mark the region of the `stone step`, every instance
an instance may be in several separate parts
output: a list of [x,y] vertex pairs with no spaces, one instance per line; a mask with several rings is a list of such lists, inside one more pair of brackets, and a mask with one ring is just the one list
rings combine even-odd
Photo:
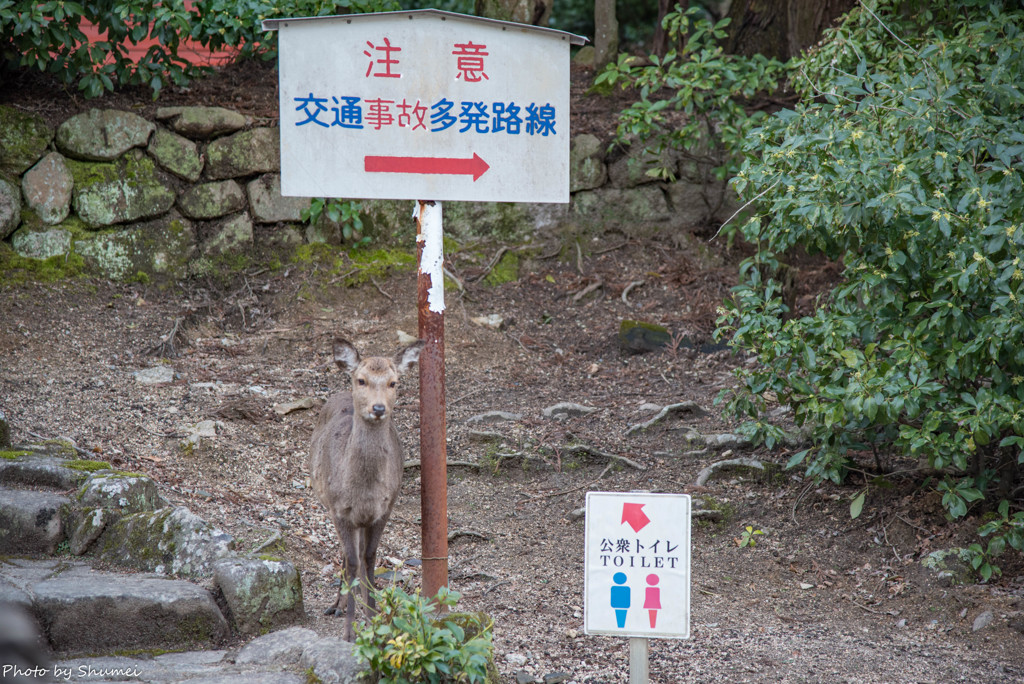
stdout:
[[54,492],[0,488],[0,555],[19,554],[51,554],[65,537],[62,520],[61,509],[70,504],[70,499]]
[[289,671],[283,667],[255,667],[238,666],[230,662],[227,651],[220,650],[171,653],[149,657],[110,657],[73,659],[58,661],[46,669],[54,682],[75,681],[104,682],[131,682],[135,684],[172,684],[178,682],[187,682],[191,684],[305,684],[308,678],[294,671]]
[[55,651],[65,653],[106,653],[127,649],[156,649],[193,648],[221,642],[228,636],[229,626],[207,589],[186,581],[145,574],[131,574],[95,571],[84,563],[49,560],[35,561],[21,560],[0,562],[0,594],[25,595],[18,603],[24,606],[27,600],[41,630]]
[[13,486],[30,486],[43,487],[60,490],[67,490],[79,487],[89,476],[89,468],[93,465],[103,465],[98,462],[75,461],[44,453],[35,453],[21,448],[6,452],[4,457],[0,459],[0,485]]
[[[354,656],[354,645],[335,637],[322,638],[314,631],[300,627],[292,627],[257,638],[237,651],[216,650],[132,655],[64,658],[53,661],[35,656],[21,661],[7,672],[0,671],[3,682],[25,683],[82,681],[97,682],[131,682],[135,684],[282,684],[301,684],[313,680],[331,684],[361,684],[366,681],[359,675],[365,667]],[[5,652],[0,646],[0,663]]]

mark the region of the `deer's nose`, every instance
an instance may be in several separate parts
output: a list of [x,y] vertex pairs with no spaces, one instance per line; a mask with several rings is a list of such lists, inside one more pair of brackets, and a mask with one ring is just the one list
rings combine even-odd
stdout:
[[378,418],[382,418],[385,414],[387,410],[386,406],[382,404],[375,404],[372,408],[372,412],[374,416]]

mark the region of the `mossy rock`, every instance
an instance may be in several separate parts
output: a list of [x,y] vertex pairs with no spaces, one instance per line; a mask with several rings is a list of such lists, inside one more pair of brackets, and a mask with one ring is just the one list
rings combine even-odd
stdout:
[[[144,475],[103,470],[93,474],[79,489],[78,500],[82,506],[93,508],[107,508],[123,513],[135,513],[161,509],[168,504],[160,495],[154,480]],[[84,469],[93,468],[102,463],[85,461]]]
[[0,242],[0,287],[21,285],[30,282],[40,282],[49,283],[82,276],[85,270],[85,261],[80,255],[73,253],[52,256],[46,259],[35,259],[21,256],[16,253],[9,243]]
[[38,487],[60,490],[69,490],[77,487],[88,478],[88,473],[68,465],[74,461],[69,461],[59,455],[26,449],[0,452],[0,485]]
[[14,107],[0,105],[0,176],[15,178],[24,173],[46,154],[46,150],[54,137],[54,130],[48,126],[42,118],[37,115],[24,112]]
[[255,559],[232,558],[219,561],[214,567],[214,584],[220,591],[228,608],[229,616],[233,626],[239,633],[251,635],[263,634],[283,626],[301,621],[304,616],[301,579],[295,567],[288,561]]
[[501,284],[515,281],[519,279],[520,258],[517,252],[511,251],[507,251],[487,275],[484,279],[485,283],[491,286],[496,286]]
[[166,215],[150,221],[138,223],[127,229],[111,229],[79,236],[74,242],[74,248],[88,270],[118,281],[137,281],[141,272],[145,278],[162,278],[177,279],[186,275],[190,260],[196,249],[195,229],[190,221],[172,211]]
[[183,507],[166,507],[159,510],[136,513],[124,516],[109,525],[95,545],[95,555],[102,561],[147,571],[184,577],[210,577],[216,562],[233,555],[234,538],[211,525]]
[[140,154],[128,154],[114,162],[84,162],[72,160],[66,162],[74,180],[75,190],[73,204],[76,214],[91,227],[98,228],[119,224],[135,222],[159,216],[171,209],[176,199],[176,192],[162,180],[152,159]]
[[647,322],[632,320],[623,320],[620,324],[618,335],[619,344],[622,349],[630,353],[641,353],[660,349],[668,345],[671,341],[671,333],[663,326]]
[[705,519],[704,520],[698,519],[695,524],[697,527],[715,525],[719,527],[723,527],[733,519],[735,515],[735,507],[728,503],[720,501],[712,496],[702,496],[699,509],[707,511],[714,511],[719,514],[719,518],[713,521]]
[[82,459],[73,459],[65,462],[64,466],[72,469],[90,473],[96,472],[102,470],[112,470],[111,465],[105,461],[101,461]]
[[971,561],[973,556],[966,548],[953,548],[934,551],[928,554],[921,562],[922,567],[931,572],[941,586],[952,586],[970,584],[973,580],[973,572]]

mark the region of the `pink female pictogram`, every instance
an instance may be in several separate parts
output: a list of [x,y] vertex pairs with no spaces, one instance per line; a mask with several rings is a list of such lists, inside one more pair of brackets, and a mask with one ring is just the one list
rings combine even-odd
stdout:
[[650,626],[652,629],[656,627],[657,611],[661,609],[660,594],[660,589],[656,586],[659,581],[659,575],[651,573],[647,576],[646,581],[648,585],[645,592],[645,600],[642,608],[648,609]]

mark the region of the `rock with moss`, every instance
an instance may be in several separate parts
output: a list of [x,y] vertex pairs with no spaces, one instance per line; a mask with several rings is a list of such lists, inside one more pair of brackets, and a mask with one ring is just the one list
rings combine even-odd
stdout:
[[231,217],[214,225],[210,231],[210,235],[200,246],[200,251],[207,256],[215,256],[246,251],[252,246],[254,237],[252,220],[246,212]]
[[90,227],[97,228],[140,221],[165,214],[173,205],[176,197],[174,189],[161,178],[153,161],[144,155],[130,154],[113,163],[69,162],[68,166],[75,180],[75,191],[73,206],[77,215]]
[[110,524],[93,546],[95,556],[102,561],[151,572],[186,577],[210,577],[217,561],[233,555],[234,538],[183,507],[167,508],[127,515]]
[[[666,186],[668,197],[672,210],[672,225],[689,229],[703,226],[711,222],[715,223],[725,221],[741,206],[736,194],[725,181],[690,181],[681,179]],[[735,219],[740,226],[745,221],[741,219]],[[690,235],[685,230],[679,234]]]
[[235,663],[241,665],[249,664],[265,666],[276,665],[289,665],[297,663],[306,647],[319,640],[319,636],[312,630],[302,627],[295,626],[269,633],[252,640],[239,651],[235,659]]
[[73,555],[80,556],[87,552],[92,544],[97,540],[113,517],[111,513],[105,508],[96,508],[86,510],[80,514],[69,538],[69,550]]
[[679,154],[675,149],[667,148],[659,153],[646,150],[642,143],[635,143],[627,148],[624,155],[609,165],[608,170],[608,176],[613,186],[619,188],[631,188],[659,180],[658,176],[647,173],[660,167],[675,171],[678,165]]
[[[38,453],[28,450],[0,451],[0,484],[14,486],[41,487],[62,490],[68,490],[77,487],[89,477],[89,471],[75,467],[75,461],[44,453]],[[110,467],[105,462],[104,467]]]
[[10,106],[0,106],[0,176],[14,178],[21,175],[43,157],[54,136],[54,132],[41,117]]
[[280,167],[279,133],[276,128],[256,128],[215,140],[208,145],[206,151],[206,172],[208,177],[214,180],[242,177],[265,173],[277,172]]
[[573,137],[570,149],[570,192],[598,188],[606,182],[608,177],[608,171],[604,162],[605,154],[605,148],[597,137],[591,134],[583,134]]
[[[568,205],[497,202],[449,202],[444,204],[444,226],[446,235],[461,241],[483,237],[489,237],[515,241],[527,239],[537,230],[558,225],[568,220]],[[382,200],[363,201],[361,214],[366,234],[378,235],[387,239],[402,238],[415,233],[415,222],[411,217],[415,203],[406,201]]]
[[36,213],[44,224],[52,225],[65,221],[70,211],[73,186],[73,178],[62,154],[51,152],[45,156],[23,175],[21,182],[22,190],[27,206]]
[[78,453],[73,442],[66,438],[56,438],[52,439],[43,440],[22,445],[23,449],[36,453],[39,453],[62,457],[66,459],[72,459],[76,458]]
[[239,131],[249,123],[244,115],[221,107],[207,106],[174,106],[159,108],[156,112],[156,118],[164,122],[180,135],[196,140],[204,140]]
[[647,322],[634,320],[622,320],[620,324],[618,335],[619,346],[625,351],[636,354],[661,349],[670,343],[672,337],[670,332],[663,326]]
[[189,582],[159,577],[94,571],[83,563],[71,563],[63,571],[32,585],[34,608],[53,648],[58,652],[99,654],[128,649],[191,648],[208,647],[221,643],[229,634],[228,626],[209,591]]
[[189,220],[172,211],[166,215],[150,221],[139,223],[126,230],[110,230],[80,235],[74,242],[74,249],[83,259],[88,270],[115,280],[123,281],[136,279],[139,273],[176,279],[186,276],[189,263],[197,248],[194,225]]
[[21,222],[21,192],[17,185],[0,178],[0,239],[4,239],[17,229]]
[[8,243],[0,241],[0,282],[6,285],[28,282],[55,282],[77,276],[84,272],[84,260],[78,255],[72,252],[64,255],[57,255],[44,259],[30,259],[18,255]]
[[276,559],[254,559],[234,558],[219,561],[215,564],[213,576],[214,585],[222,594],[228,609],[228,618],[234,628],[241,634],[252,635],[263,634],[275,629],[301,621],[304,616],[301,581],[298,572],[290,562]]
[[105,110],[92,109],[87,112],[73,116],[58,127],[55,140],[58,149],[70,158],[88,161],[111,161],[117,159],[133,148],[146,146],[156,127],[153,123],[133,113],[120,110],[109,109]]
[[633,188],[604,188],[576,193],[572,199],[572,212],[580,218],[622,228],[632,235],[639,234],[638,230],[650,225],[667,221],[671,216],[665,196],[659,187],[647,185]]
[[520,260],[519,255],[513,251],[507,251],[502,256],[500,260],[494,266],[484,279],[484,282],[489,285],[494,286],[518,280]]
[[11,246],[18,255],[29,259],[42,260],[70,253],[72,246],[72,235],[71,231],[57,227],[41,228],[31,225],[23,225],[11,235]]
[[246,188],[253,220],[262,223],[293,222],[299,222],[303,211],[309,209],[311,200],[305,197],[284,197],[281,193],[281,182],[280,175],[276,173],[268,173],[248,183]]
[[156,510],[169,505],[160,495],[155,483],[149,476],[112,471],[101,471],[93,474],[83,483],[78,493],[78,501],[83,507],[111,509],[125,514]]
[[178,177],[190,182],[195,182],[200,178],[203,167],[203,159],[196,144],[187,138],[158,127],[154,133],[147,149],[150,156],[156,161],[159,166]]
[[58,544],[64,540],[65,534],[62,511],[70,505],[70,500],[59,494],[45,491],[8,489],[0,488],[0,554],[19,554],[54,553]]
[[951,586],[967,584],[973,582],[973,571],[971,563],[972,555],[966,548],[950,548],[931,552],[925,558],[921,560],[921,564],[941,586]]
[[377,681],[376,677],[364,675],[365,666],[357,660],[355,653],[355,645],[339,638],[320,638],[306,645],[299,660],[299,667],[307,672],[308,680],[325,684],[366,684]]
[[304,244],[303,232],[293,224],[278,224],[274,225],[264,225],[254,229],[254,243],[258,249],[262,248],[266,251],[282,253],[287,253]]
[[206,220],[219,218],[243,211],[247,205],[245,192],[235,180],[227,180],[200,184],[185,191],[178,199],[178,205],[182,213],[189,218]]

